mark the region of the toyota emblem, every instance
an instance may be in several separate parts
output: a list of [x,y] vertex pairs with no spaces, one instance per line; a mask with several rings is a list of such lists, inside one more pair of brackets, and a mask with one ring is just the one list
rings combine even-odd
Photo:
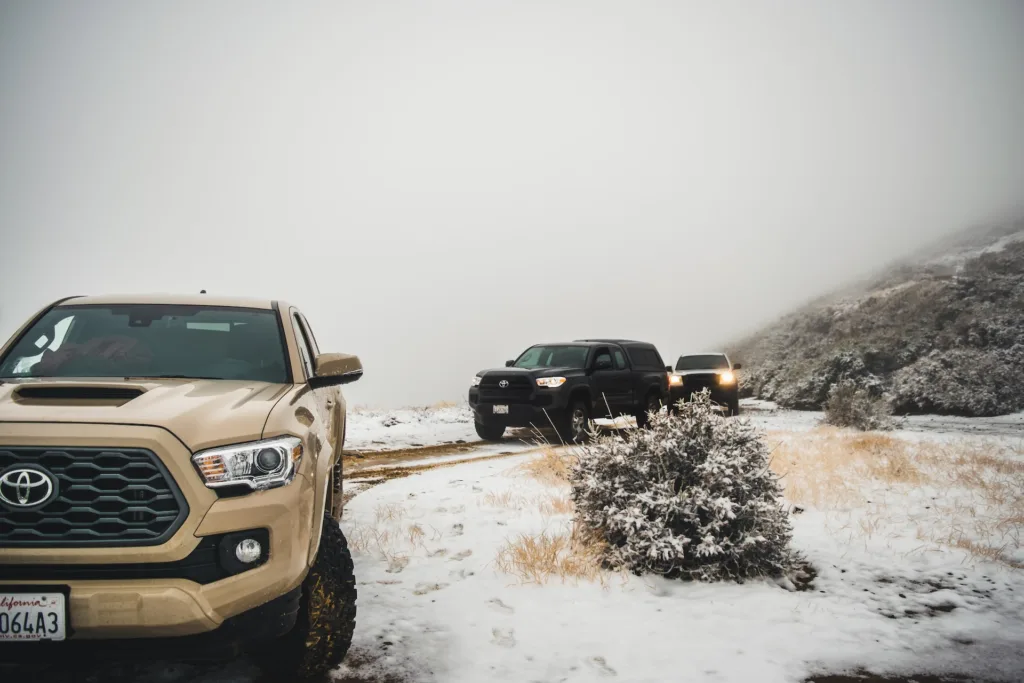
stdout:
[[498,386],[502,388],[506,388],[510,385],[509,384],[508,380],[501,380],[498,382]]
[[40,507],[50,502],[57,494],[57,482],[50,473],[40,468],[28,466],[14,466],[0,474],[0,503],[12,510],[22,510]]

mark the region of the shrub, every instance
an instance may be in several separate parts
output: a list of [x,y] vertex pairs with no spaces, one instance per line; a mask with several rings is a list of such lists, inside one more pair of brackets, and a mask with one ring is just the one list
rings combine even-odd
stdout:
[[895,424],[892,418],[892,409],[887,399],[882,396],[873,396],[869,389],[862,387],[852,379],[844,378],[832,386],[824,406],[824,422],[833,426],[854,428],[864,431],[885,431],[893,429]]
[[569,474],[579,524],[598,533],[606,541],[605,563],[612,568],[684,578],[713,580],[782,575],[791,565],[790,542],[792,531],[787,511],[781,507],[781,488],[769,465],[769,452],[762,433],[746,421],[718,416],[706,391],[690,402],[680,404],[678,415],[655,414],[645,430],[629,430],[622,436],[603,436],[580,448],[579,458]]

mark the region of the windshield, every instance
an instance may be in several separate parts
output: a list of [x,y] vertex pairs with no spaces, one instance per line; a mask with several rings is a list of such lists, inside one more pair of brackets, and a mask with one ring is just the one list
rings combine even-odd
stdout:
[[560,367],[580,369],[584,368],[589,347],[583,346],[561,345],[548,345],[544,346],[534,346],[525,351],[515,363],[515,367],[530,369],[537,368],[551,368]]
[[277,313],[270,310],[215,307],[159,305],[71,305],[52,309],[30,328],[0,361],[0,378],[169,377],[221,379],[283,383],[289,382],[282,335]]
[[697,355],[681,356],[678,360],[676,366],[676,371],[701,370],[728,370],[730,367],[726,356],[719,354],[708,354],[706,355]]

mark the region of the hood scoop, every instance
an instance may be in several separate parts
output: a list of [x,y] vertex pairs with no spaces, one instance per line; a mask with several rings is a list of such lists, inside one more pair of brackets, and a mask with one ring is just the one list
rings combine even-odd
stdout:
[[91,405],[120,406],[142,395],[146,390],[136,386],[111,386],[82,384],[68,385],[47,385],[23,385],[14,391],[13,396],[15,402],[36,405]]

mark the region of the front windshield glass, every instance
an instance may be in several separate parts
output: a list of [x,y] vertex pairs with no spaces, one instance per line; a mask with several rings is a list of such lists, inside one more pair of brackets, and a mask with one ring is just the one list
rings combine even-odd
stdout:
[[703,370],[729,370],[729,363],[726,356],[718,354],[708,354],[706,355],[697,355],[681,356],[678,360],[676,366],[676,371]]
[[560,345],[546,345],[531,347],[521,355],[514,365],[516,367],[529,369],[540,368],[571,368],[580,369],[584,368],[589,347],[583,346]]
[[0,361],[0,378],[50,378],[171,377],[221,379],[288,383],[286,357],[277,313],[270,310],[235,308],[146,304],[142,305],[70,305],[52,309],[30,328]]

